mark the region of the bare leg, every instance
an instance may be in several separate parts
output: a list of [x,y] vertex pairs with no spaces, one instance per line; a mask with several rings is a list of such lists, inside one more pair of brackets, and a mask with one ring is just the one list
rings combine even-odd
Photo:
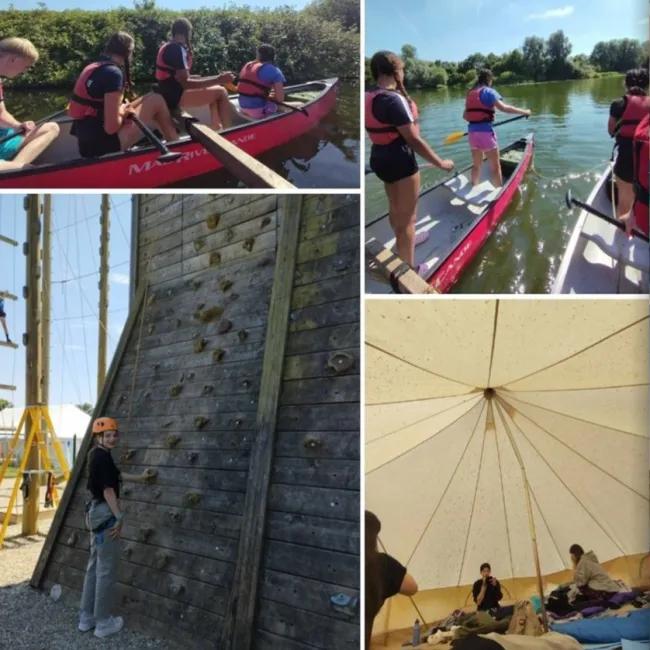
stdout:
[[491,180],[493,185],[498,188],[502,186],[503,184],[502,174],[499,157],[499,149],[497,148],[485,152],[490,169]]
[[49,122],[39,126],[27,135],[20,149],[12,161],[8,161],[16,168],[21,168],[35,160],[57,137],[60,130],[58,124],[53,122]]
[[618,194],[618,198],[616,206],[616,215],[623,215],[631,211],[634,200],[634,191],[633,184],[623,181],[619,178],[615,176],[615,181]]
[[188,109],[196,107],[208,105],[210,110],[211,118],[211,128],[217,131],[231,126],[236,116],[236,111],[229,99],[227,91],[222,86],[216,85],[203,89],[184,90],[181,100],[181,107]]
[[[139,118],[145,123],[149,125],[153,125],[161,131],[165,140],[170,141],[174,140],[178,138],[178,133],[172,119],[168,108],[162,96],[157,94],[152,93],[144,96],[140,104],[136,106],[134,111]],[[126,149],[134,144],[142,138],[142,133],[135,123],[127,120],[118,133],[122,150]]]
[[472,160],[471,181],[473,186],[475,186],[479,183],[481,168],[483,161],[483,151],[476,149],[472,149],[471,152],[472,156]]
[[0,322],[4,331],[6,338],[7,342],[11,341],[8,330],[5,317],[0,317]]
[[420,184],[420,176],[419,172],[411,176],[389,184],[385,184],[385,188],[389,201],[389,220],[396,237],[396,250],[400,258],[412,267],[415,266],[414,254],[415,240],[415,230],[417,202]]

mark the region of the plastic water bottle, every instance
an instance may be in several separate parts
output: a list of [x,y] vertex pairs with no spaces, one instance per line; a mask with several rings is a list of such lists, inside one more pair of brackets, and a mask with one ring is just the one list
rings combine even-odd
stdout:
[[421,635],[420,624],[419,619],[416,619],[413,627],[412,642],[412,647],[418,647],[421,642]]

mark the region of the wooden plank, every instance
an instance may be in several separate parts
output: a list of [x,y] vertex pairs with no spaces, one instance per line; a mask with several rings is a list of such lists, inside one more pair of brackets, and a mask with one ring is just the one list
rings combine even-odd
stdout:
[[3,235],[0,235],[0,242],[6,243],[13,246],[18,246],[19,242],[11,238],[7,237]]
[[342,431],[279,431],[276,435],[276,458],[284,457],[291,458],[303,457],[308,458],[330,458],[353,459],[358,460],[360,456],[360,444],[359,437],[356,432]]
[[359,431],[359,403],[333,403],[335,404],[291,406],[281,405],[278,411],[278,428],[286,430],[315,431],[330,430],[334,431],[338,430]]
[[321,304],[349,298],[358,298],[360,293],[359,278],[357,271],[349,274],[327,279],[319,279],[315,282],[297,287],[294,292],[292,299],[292,309],[297,309],[302,307],[315,306]]
[[187,131],[193,139],[201,143],[207,151],[223,164],[226,170],[237,178],[248,187],[255,188],[286,189],[296,189],[291,183],[220,135],[206,125],[192,122],[187,122]]
[[8,299],[14,301],[18,300],[18,296],[8,291],[0,291],[0,298]]
[[339,325],[343,323],[357,323],[359,320],[359,298],[353,298],[294,310],[291,314],[291,318],[290,331],[293,332],[310,329],[315,329],[326,326]]
[[282,483],[288,485],[298,485],[356,490],[360,487],[360,471],[359,462],[354,460],[328,459],[313,460],[302,458],[294,459],[284,458],[275,460],[272,476],[273,483]]
[[295,282],[296,287],[314,282],[339,276],[345,273],[354,271],[357,275],[357,285],[359,284],[358,279],[358,270],[359,266],[360,250],[359,246],[354,246],[347,250],[340,251],[336,254],[315,260],[311,260],[300,264],[296,267]]
[[0,341],[0,346],[2,347],[6,347],[16,349],[19,347],[18,344],[14,343],[15,342]]
[[360,504],[360,494],[356,491],[351,491],[327,488],[320,488],[308,486],[292,486],[281,484],[276,484],[271,486],[269,501],[270,510],[292,513],[313,515],[349,521],[359,522]]
[[285,357],[283,376],[284,380],[341,376],[346,375],[359,374],[359,346],[346,348],[330,352],[315,352],[311,354],[297,355],[289,355]]
[[14,391],[16,390],[16,386],[14,385],[12,385],[0,384],[0,390]]
[[354,348],[359,349],[360,343],[360,326],[358,320],[343,324],[336,324],[316,329],[291,332],[287,342],[287,354],[291,355],[329,351],[337,351],[342,348]]
[[244,524],[241,532],[236,575],[226,617],[222,647],[232,650],[247,650],[251,647],[261,558],[275,434],[278,403],[293,281],[301,219],[302,196],[283,196],[279,205],[279,231],[275,272],[269,312],[256,424],[257,434],[251,460],[244,512]]
[[409,294],[429,294],[438,293],[423,279],[412,269],[394,252],[386,248],[378,240],[372,240],[366,244],[366,251],[371,260],[376,266],[376,270],[390,282],[393,278],[399,290],[398,293]]
[[[93,419],[103,413],[110,397],[113,383],[132,334],[136,331],[136,325],[144,297],[146,283],[143,282],[133,303],[133,307],[125,325],[107,375],[103,390],[97,401],[91,420],[78,452],[81,459],[85,459],[92,445],[91,425]],[[51,551],[65,517],[65,513],[75,491],[79,480],[83,472],[84,462],[76,462],[73,467],[71,475],[57,508],[55,515],[32,576],[30,583],[34,588],[39,588],[48,562]]]
[[293,405],[308,404],[312,405],[321,404],[358,402],[360,398],[360,381],[358,375],[319,378],[299,379],[283,382],[281,396],[282,405]]

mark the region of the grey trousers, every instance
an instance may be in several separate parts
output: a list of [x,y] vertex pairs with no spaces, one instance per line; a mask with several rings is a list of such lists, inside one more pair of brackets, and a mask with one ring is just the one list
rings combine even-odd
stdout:
[[96,528],[104,522],[111,519],[112,514],[106,502],[99,503],[93,502],[87,515],[86,522],[90,530],[90,555],[85,576],[81,601],[81,610],[89,616],[94,616],[96,621],[104,620],[110,617],[112,613],[117,575],[118,562],[120,554],[120,540],[111,538],[109,534],[110,527],[98,532],[92,532],[92,528]]

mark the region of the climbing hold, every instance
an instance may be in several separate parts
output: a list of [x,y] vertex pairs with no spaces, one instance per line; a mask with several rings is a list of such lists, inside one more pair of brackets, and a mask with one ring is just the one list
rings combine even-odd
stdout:
[[139,541],[146,542],[152,535],[154,531],[153,528],[149,527],[141,527],[138,532],[138,537]]
[[261,220],[260,227],[262,229],[271,223],[271,219],[268,215]]
[[153,497],[156,499],[160,498],[162,496],[162,492],[160,489],[156,489],[153,493]]
[[233,292],[229,297],[230,301],[234,301],[239,298],[239,294],[235,292]]
[[131,459],[135,456],[136,452],[137,451],[133,449],[126,451],[123,455],[122,453],[121,460],[123,461],[127,461]]
[[227,279],[222,279],[219,284],[220,289],[224,292],[228,290],[233,286],[233,282],[231,280]]
[[174,448],[177,446],[181,439],[181,437],[177,435],[171,434],[166,437],[165,443],[168,448]]
[[168,288],[165,293],[165,294],[167,297],[171,297],[174,295],[174,291],[172,288]]
[[216,251],[214,251],[210,253],[209,260],[209,265],[211,266],[215,266],[221,263],[221,256],[220,252]]
[[223,307],[219,306],[215,306],[205,309],[199,308],[194,314],[194,318],[201,321],[205,323],[210,322],[214,320],[220,316],[223,312]]
[[213,360],[217,362],[221,362],[223,359],[225,354],[225,350],[221,349],[217,349],[213,351]]
[[128,558],[132,555],[133,550],[131,546],[129,545],[128,545],[123,548],[123,555]]
[[131,494],[132,491],[130,487],[124,487],[123,489],[122,487],[121,493],[123,496],[127,496]]
[[155,373],[159,371],[160,367],[160,363],[157,363],[153,365],[153,369]]
[[255,240],[255,239],[251,237],[252,238],[247,238],[244,242],[242,246],[247,251],[251,252],[254,246]]
[[196,252],[198,252],[202,249],[204,248],[206,241],[205,243],[205,238],[199,238],[195,240],[194,239],[193,245]]
[[52,586],[50,590],[50,596],[55,602],[59,600],[62,594],[62,589],[61,585],[57,583]]
[[185,501],[186,505],[191,506],[195,506],[199,504],[201,500],[202,496],[199,492],[188,492],[185,496]]
[[199,279],[195,279],[193,280],[192,281],[192,286],[195,291],[199,289],[201,287],[202,283],[203,282]]
[[336,271],[339,272],[346,270],[350,267],[350,261],[349,261],[344,258],[340,258],[336,260],[335,261],[333,265],[333,266]]
[[219,323],[219,325],[217,329],[218,334],[224,334],[228,332],[232,327],[232,323],[230,320],[224,319]]
[[151,323],[148,327],[147,329],[147,333],[150,335],[151,334],[155,331],[155,324]]
[[155,301],[156,300],[156,296],[155,293],[151,293],[147,300],[147,304],[148,306],[152,305]]
[[148,468],[143,471],[142,476],[144,479],[145,483],[150,483],[154,482],[158,474],[157,470],[152,468]]
[[209,421],[209,419],[205,417],[201,416],[198,416],[194,418],[194,425],[199,429],[203,428]]
[[212,230],[216,229],[219,223],[220,219],[220,214],[215,213],[207,217],[206,220],[207,227]]
[[241,342],[245,341],[248,337],[248,331],[244,329],[243,329],[238,332],[238,337]]
[[126,394],[121,394],[118,399],[117,402],[118,406],[124,403],[126,400],[127,399]]
[[195,353],[199,353],[203,351],[205,348],[208,342],[207,340],[201,337],[199,337],[194,340],[193,348]]
[[243,379],[241,383],[243,387],[247,388],[250,387],[251,383],[251,381],[247,379]]
[[204,385],[202,391],[202,395],[207,395],[211,394],[214,390],[214,386],[212,385]]
[[182,320],[180,319],[176,319],[176,326],[177,328],[181,327],[182,324]]
[[187,379],[190,381],[194,379],[195,375],[195,373],[194,372],[190,372],[189,374],[188,372]]
[[340,374],[350,369],[354,365],[355,359],[353,355],[342,352],[334,352],[328,357],[327,367],[333,370],[336,374]]
[[181,521],[183,516],[181,512],[177,511],[169,511],[168,514],[170,519],[175,522],[177,523]]
[[337,593],[330,596],[330,604],[333,609],[339,613],[352,617],[356,615],[358,608],[359,600],[357,596],[352,596],[342,593]]
[[226,241],[228,242],[232,241],[235,235],[235,234],[232,228],[229,227],[226,232]]
[[173,424],[173,420],[167,420],[169,421],[165,421],[162,425],[163,428],[167,428]]
[[235,428],[240,428],[243,423],[243,420],[238,418],[239,419],[235,419],[234,424],[235,424]]
[[179,395],[182,392],[183,386],[179,384],[174,384],[170,389],[170,396],[175,397]]
[[190,463],[194,463],[198,458],[199,455],[198,452],[193,451],[189,451],[186,453],[186,457]]
[[154,557],[153,564],[154,568],[159,569],[163,569],[169,563],[172,558],[170,554],[163,552],[158,552]]
[[72,532],[68,537],[66,540],[66,544],[70,546],[74,546],[78,540],[78,536],[76,532]]
[[310,449],[316,449],[322,446],[322,440],[319,438],[312,435],[308,435],[304,437],[303,443],[304,447]]
[[172,583],[170,586],[170,591],[172,595],[177,596],[184,592],[185,590],[185,586],[181,584],[177,583]]

